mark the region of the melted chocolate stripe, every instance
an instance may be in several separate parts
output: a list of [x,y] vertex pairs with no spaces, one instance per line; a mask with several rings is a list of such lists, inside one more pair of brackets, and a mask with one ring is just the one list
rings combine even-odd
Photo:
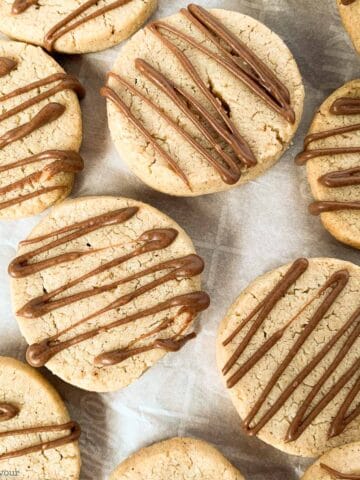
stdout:
[[[118,0],[114,1],[108,5],[106,5],[87,15],[76,20],[79,16],[98,3],[98,0],[88,0],[82,5],[81,5],[52,27],[47,33],[44,38],[44,46],[48,51],[52,51],[55,42],[61,37],[67,33],[74,30],[81,25],[90,21],[130,2],[130,0]],[[15,0],[12,7],[12,14],[20,14],[27,10],[30,6],[38,4],[38,0]]]
[[136,59],[135,64],[137,70],[141,73],[171,99],[205,137],[229,167],[233,169],[239,176],[240,172],[239,168],[234,159],[221,149],[216,138],[213,137],[211,131],[204,127],[196,114],[192,111],[191,107],[200,117],[204,119],[208,126],[212,128],[219,137],[234,151],[241,162],[248,166],[256,165],[256,160],[253,156],[247,144],[244,144],[239,147],[237,138],[233,136],[229,130],[225,128],[191,95],[186,92],[181,88],[170,81],[163,75],[144,60]]
[[345,287],[349,279],[349,273],[345,270],[337,272],[330,277],[320,292],[325,292],[328,288],[330,290],[316,310],[291,349],[274,373],[259,397],[254,406],[244,420],[243,424],[249,434],[256,434],[269,422],[282,406],[286,400],[282,394],[278,399],[254,425],[250,426],[256,416],[265,402],[268,396],[286,369],[290,364],[295,355],[298,353],[305,342],[318,325],[341,292]]
[[320,463],[321,468],[331,475],[334,478],[340,480],[360,480],[360,473],[358,474],[343,473],[326,465],[322,463]]
[[[243,423],[248,434],[257,434],[273,417],[313,370],[342,339],[344,335],[348,335],[339,352],[299,408],[287,433],[286,441],[295,441],[359,370],[360,366],[360,359],[356,361],[344,375],[334,384],[326,395],[307,413],[315,398],[325,383],[334,373],[348,352],[360,335],[360,308],[357,309],[351,317],[343,326],[297,375],[295,379],[284,389],[273,405],[269,407],[255,425],[250,426],[264,404],[273,388],[300,349],[317,326],[347,284],[349,277],[347,270],[342,270],[333,274],[315,296],[283,327],[274,333],[250,358],[237,368],[236,372],[226,381],[230,389],[237,384],[246,373],[254,367],[257,363],[281,338],[286,330],[300,314],[315,300],[326,293],[321,303],[316,309],[306,326],[285,358],[278,367]],[[306,265],[298,260],[259,305],[249,314],[224,343],[225,346],[232,341],[254,316],[258,315],[247,334],[223,369],[224,374],[228,373],[238,360],[257,331],[277,302],[285,294],[288,289],[302,274]],[[360,414],[360,404],[348,415],[348,411],[360,390],[360,378],[350,391],[330,427],[329,436],[338,435],[343,432],[347,425]]]
[[0,57],[0,78],[7,75],[14,69],[17,67],[17,62],[14,60],[10,58],[4,57]]
[[350,5],[354,3],[355,3],[356,0],[341,0],[341,3],[346,6]]
[[[60,263],[73,260],[84,252],[71,252],[68,254],[57,256],[50,259],[29,264],[29,261],[38,255],[70,242],[99,229],[103,227],[120,224],[132,218],[138,211],[139,207],[129,207],[112,211],[72,224],[44,235],[32,238],[22,244],[39,243],[45,240],[55,238],[48,243],[24,254],[17,257],[10,263],[8,270],[10,275],[17,278],[25,277]],[[56,238],[64,234],[64,237]],[[79,255],[74,257],[74,253]]]
[[65,106],[61,104],[57,103],[50,103],[45,106],[30,120],[26,123],[9,131],[0,137],[0,149],[4,148],[4,147],[29,135],[34,131],[58,119],[65,111]]
[[148,131],[138,120],[127,106],[115,92],[112,88],[108,87],[102,87],[100,91],[101,95],[111,101],[121,112],[128,120],[146,139],[150,143],[153,148],[168,164],[175,173],[188,187],[191,191],[191,187],[189,181],[184,172],[171,157],[156,141]]
[[28,428],[4,432],[0,432],[0,438],[11,436],[27,435],[32,434],[38,434],[42,433],[63,431],[70,430],[69,434],[58,439],[39,443],[35,445],[11,452],[5,453],[0,455],[0,461],[11,459],[37,452],[42,452],[46,450],[53,449],[77,441],[80,436],[81,432],[80,426],[77,422],[71,421],[61,425],[55,425],[35,427]]
[[[295,162],[299,165],[304,165],[308,160],[325,156],[334,156],[348,154],[360,154],[360,147],[347,147],[308,149],[309,145],[316,141],[348,133],[360,131],[360,123],[352,125],[323,131],[307,135],[304,142],[304,150],[296,156]],[[329,188],[338,188],[352,186],[360,184],[360,167],[354,167],[349,169],[337,171],[329,172],[318,179],[319,182]],[[360,210],[360,202],[334,201],[316,201],[309,205],[309,212],[313,215],[319,215],[326,212],[332,212],[348,210]],[[329,110],[332,115],[360,115],[360,98],[342,97],[334,101]]]
[[10,207],[14,205],[19,204],[33,198],[38,197],[44,194],[50,193],[57,190],[64,190],[64,191],[68,190],[68,186],[64,185],[57,185],[59,186],[45,187],[25,195],[22,195],[10,200],[4,201],[0,203],[0,210]]
[[19,412],[19,411],[18,407],[12,404],[6,403],[0,403],[0,422],[8,421],[9,420],[17,416]]
[[[292,124],[295,120],[295,115],[290,106],[291,102],[289,91],[269,68],[242,42],[234,35],[217,19],[205,9],[198,5],[190,4],[188,10],[182,9],[181,12],[204,33],[206,37],[210,39],[231,62],[236,64],[242,68],[245,64],[248,68],[244,73],[248,75],[263,89],[268,96],[267,103],[269,102],[272,107],[274,101],[284,110],[283,114]],[[230,52],[223,47],[222,41],[230,48]],[[258,91],[253,93],[259,93]]]
[[[182,307],[176,315],[179,315],[191,307],[195,304],[199,304],[204,305],[204,310],[210,302],[208,295],[204,292],[194,292],[185,295],[174,297],[153,307],[147,309],[120,319],[103,326],[75,336],[67,340],[60,341],[59,338],[73,327],[58,333],[57,335],[36,344],[30,345],[27,350],[27,360],[32,366],[39,367],[45,365],[53,356],[70,347],[92,338],[102,333],[107,332],[113,329],[126,324],[161,312],[177,306]],[[95,312],[96,313],[82,320],[81,323],[85,322],[99,313]],[[111,306],[107,308],[110,310]]]
[[202,145],[183,129],[166,113],[162,109],[156,105],[138,90],[134,88],[131,84],[117,75],[111,72],[110,76],[115,79],[122,85],[124,86],[140,98],[152,108],[175,130],[205,158],[216,170],[220,175],[222,179],[225,183],[232,184],[236,183],[240,177],[240,169],[229,156],[225,154],[220,156],[229,164],[229,167],[225,167],[211,155],[209,153],[207,149],[202,146]]

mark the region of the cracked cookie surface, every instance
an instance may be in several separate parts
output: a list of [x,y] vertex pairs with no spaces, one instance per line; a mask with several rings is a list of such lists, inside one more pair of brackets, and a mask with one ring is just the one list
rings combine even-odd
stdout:
[[349,34],[354,46],[358,53],[360,53],[360,27],[359,29],[360,21],[360,0],[355,0],[351,2],[342,0],[337,0],[338,8],[344,25]]
[[60,2],[51,0],[32,0],[28,1],[0,0],[0,31],[12,38],[44,47],[48,50],[53,50],[64,53],[84,53],[102,50],[116,45],[136,32],[140,27],[155,10],[157,6],[157,0],[102,0],[98,1],[86,0],[68,0]]
[[331,450],[318,459],[305,473],[301,480],[355,480],[360,479],[360,443],[352,443]]
[[66,74],[60,66],[40,48],[17,42],[0,41],[0,218],[19,218],[39,213],[51,205],[64,199],[71,191],[75,173],[83,168],[83,162],[78,153],[82,137],[82,126],[80,106],[76,93],[80,96],[84,93],[82,87],[76,78]]
[[80,429],[76,422],[71,422],[66,407],[58,394],[50,384],[34,369],[12,358],[0,357],[0,471],[13,472],[10,476],[26,480],[60,480],[65,478],[71,480],[78,480],[80,472],[80,453],[77,440],[80,433]]
[[109,126],[113,140],[123,159],[140,179],[155,189],[172,195],[193,196],[225,190],[253,179],[272,166],[286,149],[297,128],[302,115],[304,92],[301,76],[293,56],[280,38],[265,26],[252,18],[239,13],[222,10],[206,10],[193,4],[177,14],[151,24],[136,34],[122,50],[109,75],[107,84],[101,92],[107,98]]
[[173,438],[143,449],[139,451],[131,456],[121,464],[117,468],[110,477],[110,480],[170,480],[216,480],[221,478],[223,480],[244,480],[244,478],[237,469],[234,468],[226,458],[211,445],[203,441],[190,438]]
[[310,213],[320,216],[324,226],[337,240],[360,249],[360,164],[359,160],[360,146],[360,80],[356,79],[345,84],[327,98],[316,113],[305,141],[305,150],[297,156],[297,164],[306,164],[307,170],[307,176],[315,202],[309,206]]
[[360,438],[360,380],[359,376],[360,318],[359,292],[360,288],[360,268],[348,262],[327,258],[301,259],[270,272],[256,279],[239,296],[220,325],[217,343],[217,360],[234,405],[242,420],[244,431],[288,453],[304,456],[316,456],[333,447],[355,441]]
[[44,365],[64,380],[87,390],[110,391],[124,387],[139,377],[168,352],[175,352],[194,338],[193,323],[198,313],[207,308],[210,298],[200,290],[200,275],[204,266],[203,261],[195,253],[192,242],[183,230],[170,218],[150,206],[130,199],[110,197],[86,197],[65,202],[51,211],[19,246],[18,255],[10,264],[13,307],[22,332],[29,344],[27,358],[30,364],[38,367]]

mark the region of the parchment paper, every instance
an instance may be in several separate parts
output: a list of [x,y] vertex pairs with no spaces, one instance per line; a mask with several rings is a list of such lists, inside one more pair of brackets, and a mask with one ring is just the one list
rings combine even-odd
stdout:
[[[172,436],[194,436],[212,442],[241,470],[248,480],[294,480],[299,478],[310,461],[283,454],[256,439],[247,437],[242,433],[238,416],[230,401],[215,363],[215,338],[218,325],[230,305],[250,280],[267,271],[301,256],[331,256],[360,263],[359,252],[338,243],[323,229],[318,218],[309,216],[307,206],[311,199],[303,168],[295,167],[293,160],[299,150],[315,109],[331,91],[349,80],[360,76],[360,63],[340,22],[334,0],[196,0],[199,5],[236,10],[259,19],[283,38],[292,51],[302,71],[306,90],[306,106],[303,120],[293,145],[274,168],[253,182],[229,192],[190,199],[173,198],[156,192],[145,186],[132,175],[121,161],[112,144],[107,127],[105,103],[98,93],[106,75],[122,46],[94,54],[79,56],[55,56],[67,71],[78,76],[88,91],[82,105],[84,124],[84,138],[82,153],[86,167],[78,177],[73,196],[111,194],[132,197],[149,203],[171,216],[185,228],[194,241],[198,252],[207,261],[203,287],[212,297],[212,307],[201,316],[199,337],[178,353],[169,355],[128,388],[117,393],[101,395],[85,392],[65,384],[45,370],[45,374],[65,399],[73,418],[79,421],[83,429],[81,444],[83,465],[81,480],[105,480],[118,463],[140,448]],[[0,223],[0,353],[23,359],[26,345],[21,336],[11,310],[7,265],[16,252],[17,243],[27,235],[40,218]],[[156,17],[168,15],[187,5],[187,0],[161,0]]]

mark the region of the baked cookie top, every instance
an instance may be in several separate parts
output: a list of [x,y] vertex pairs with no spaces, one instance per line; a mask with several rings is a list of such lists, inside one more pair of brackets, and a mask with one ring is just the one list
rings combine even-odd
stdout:
[[360,480],[360,443],[352,443],[331,450],[323,455],[318,461],[307,470],[301,480]]
[[107,98],[109,126],[114,143],[128,165],[140,179],[155,189],[172,195],[193,196],[225,190],[254,178],[273,165],[287,147],[296,130],[302,115],[304,91],[300,74],[293,56],[280,38],[261,23],[240,13],[222,10],[208,10],[192,4],[173,16],[152,23],[135,35],[122,50],[108,77],[107,85],[100,92]]
[[80,471],[80,454],[77,441],[80,435],[80,428],[78,424],[71,420],[62,400],[53,388],[37,371],[13,358],[0,357],[0,470],[12,472],[12,476],[27,480],[51,480],[61,478],[72,480],[78,479]]
[[360,53],[360,27],[359,29],[360,21],[360,0],[336,0],[337,2],[339,11],[344,25],[349,34],[354,46],[358,53]]
[[12,38],[44,47],[50,51],[54,50],[65,53],[84,53],[102,50],[114,46],[134,33],[147,19],[157,7],[157,0],[70,0],[59,2],[55,0],[0,0],[0,31]]
[[292,264],[281,267],[258,278],[246,288],[235,302],[220,326],[217,345],[218,362],[235,407],[240,414],[245,432],[258,437],[277,448],[289,453],[304,456],[317,456],[332,447],[358,440],[360,436],[360,369],[360,305],[359,301],[360,283],[360,268],[348,262],[327,258],[299,259]]
[[326,229],[337,239],[356,248],[360,248],[360,163],[359,159],[360,151],[360,80],[358,79],[347,83],[332,94],[321,106],[315,116],[305,141],[305,150],[297,156],[296,162],[301,165],[306,163],[308,180],[313,194],[316,200],[309,208],[310,212],[315,215],[321,215],[321,219]]
[[200,290],[200,275],[204,266],[202,259],[196,255],[191,241],[184,231],[170,218],[148,205],[130,199],[110,197],[89,197],[66,202],[54,209],[19,246],[18,255],[9,266],[14,310],[23,334],[30,345],[27,352],[28,363],[37,367],[45,365],[64,380],[87,390],[110,391],[124,387],[136,379],[168,352],[175,352],[195,336],[192,330],[193,322],[198,313],[208,307],[209,297]]
[[173,438],[142,449],[130,457],[117,467],[111,476],[109,480],[170,480],[219,480],[244,480],[244,478],[237,469],[235,469],[225,457],[211,445],[201,440],[190,438]]
[[81,113],[76,93],[81,96],[85,93],[78,80],[71,75],[67,75],[59,65],[40,48],[16,42],[0,41],[0,218],[17,218],[37,214],[56,202],[66,197],[71,191],[75,173],[83,168],[83,162],[78,153],[82,137]]

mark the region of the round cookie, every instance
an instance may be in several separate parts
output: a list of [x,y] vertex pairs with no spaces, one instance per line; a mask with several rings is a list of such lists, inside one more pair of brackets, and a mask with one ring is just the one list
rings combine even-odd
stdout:
[[349,34],[354,46],[358,53],[360,53],[360,31],[359,27],[360,23],[360,0],[336,0],[337,2],[339,11],[344,25]]
[[360,249],[360,164],[359,160],[360,148],[360,78],[346,84],[334,92],[321,106],[315,116],[305,141],[305,150],[297,156],[297,164],[307,164],[307,174],[312,193],[316,200],[309,208],[310,212],[315,215],[320,215],[324,226],[337,240]]
[[71,192],[75,173],[83,168],[83,162],[78,153],[82,138],[82,126],[80,106],[76,93],[82,97],[84,91],[78,80],[65,72],[57,63],[40,48],[17,42],[0,41],[0,201],[0,219],[18,218],[38,214],[51,205],[62,200]]
[[173,438],[142,449],[131,456],[117,467],[110,477],[110,480],[214,480],[244,480],[244,478],[237,469],[235,469],[227,459],[211,445],[201,440],[189,438]]
[[301,480],[334,480],[338,479],[347,480],[360,480],[360,443],[352,443],[331,450],[323,455],[320,459],[307,470]]
[[233,403],[241,418],[244,430],[248,435],[256,435],[262,440],[287,453],[304,456],[316,456],[333,447],[358,440],[360,436],[359,400],[360,336],[360,310],[359,303],[360,281],[360,268],[348,262],[327,258],[299,259],[293,263],[283,266],[256,279],[239,296],[220,325],[217,343],[217,359]]
[[140,27],[157,8],[157,0],[69,0],[61,3],[51,0],[0,0],[0,31],[12,38],[41,46],[50,51],[54,50],[60,52],[74,54],[92,52],[102,50],[116,45],[136,32]]
[[100,91],[107,100],[109,128],[116,147],[133,172],[144,182],[155,189],[168,194],[182,196],[193,196],[226,190],[255,178],[273,165],[285,151],[299,124],[303,110],[304,90],[301,77],[293,56],[280,38],[260,22],[239,13],[217,9],[209,11],[192,4],[173,16],[152,23],[135,35],[122,50],[108,77],[107,85]]
[[208,307],[209,297],[200,290],[200,275],[204,267],[202,259],[196,255],[192,242],[183,230],[168,217],[150,206],[130,199],[110,197],[88,197],[65,202],[52,210],[48,217],[42,220],[25,241],[20,244],[17,257],[10,265],[13,307],[22,332],[30,346],[27,352],[28,363],[38,367],[45,365],[54,373],[67,382],[92,391],[112,391],[124,387],[136,379],[168,352],[175,352],[195,336],[191,327],[197,314]]
[[75,422],[71,421],[65,405],[55,390],[37,371],[13,358],[0,357],[0,472],[11,472],[3,475],[26,480],[53,480],[63,478],[70,480],[79,479],[80,471],[80,453],[77,440],[80,435],[80,426]]

